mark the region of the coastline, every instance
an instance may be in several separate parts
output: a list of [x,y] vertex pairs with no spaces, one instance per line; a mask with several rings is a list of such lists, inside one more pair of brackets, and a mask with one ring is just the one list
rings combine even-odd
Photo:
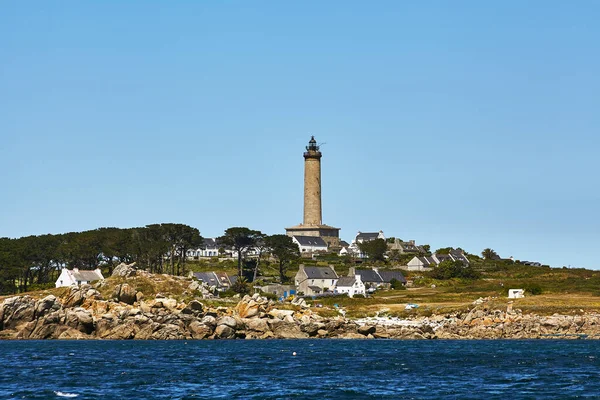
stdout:
[[0,339],[38,339],[181,340],[222,339],[304,339],[308,338],[367,339],[593,339],[600,338],[600,314],[568,315],[555,314],[550,316],[523,313],[519,310],[488,309],[485,305],[477,305],[467,312],[402,319],[395,317],[377,317],[350,319],[339,316],[328,318],[320,316],[301,304],[292,306],[276,303],[257,294],[243,297],[234,307],[210,307],[197,300],[185,302],[157,294],[155,298],[147,300],[133,294],[126,283],[119,285],[116,298],[105,300],[97,289],[91,286],[73,287],[60,299],[51,294],[39,299],[26,295],[5,298],[0,305]]

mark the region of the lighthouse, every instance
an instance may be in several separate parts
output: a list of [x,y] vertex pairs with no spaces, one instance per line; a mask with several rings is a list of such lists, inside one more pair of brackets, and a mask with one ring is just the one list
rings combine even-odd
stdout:
[[303,153],[304,161],[304,198],[303,221],[301,224],[286,229],[287,236],[304,236],[321,237],[331,247],[335,247],[339,246],[339,228],[323,224],[322,213],[322,202],[321,191],[322,187],[321,174],[321,162],[322,154],[313,135]]

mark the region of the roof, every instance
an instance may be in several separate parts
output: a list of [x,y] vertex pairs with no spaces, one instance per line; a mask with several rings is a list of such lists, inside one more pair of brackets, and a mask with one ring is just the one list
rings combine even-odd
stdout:
[[327,247],[327,243],[320,237],[306,236],[293,236],[298,242],[301,246],[310,246]]
[[336,284],[337,287],[344,286],[346,287],[355,285],[356,279],[354,276],[345,276],[339,278]]
[[400,271],[378,271],[384,282],[389,283],[390,283],[392,279],[395,279],[403,283],[406,283],[406,280],[403,275]]
[[369,232],[371,233],[365,232],[359,232],[356,237],[357,242],[358,240],[369,241],[374,240],[378,238],[380,233],[378,232]]
[[210,286],[214,286],[221,287],[229,286],[230,282],[230,277],[228,277],[226,273],[218,272],[220,273],[210,272],[194,272],[193,276],[197,279],[205,283]]
[[76,281],[85,281],[89,282],[103,279],[103,276],[96,270],[78,270],[72,269],[74,270],[68,270],[69,272]]
[[216,240],[211,238],[205,238],[201,247],[203,249],[211,248],[212,249],[218,248],[218,244]]
[[434,257],[422,256],[416,256],[415,258],[419,260],[422,264],[427,265],[436,264],[436,261],[432,258]]
[[349,246],[349,243],[343,240],[342,239],[339,243],[341,247],[345,247]]
[[320,287],[316,286],[308,286],[308,288],[315,292],[320,292],[324,290]]
[[360,275],[361,279],[364,283],[382,283],[383,281],[382,277],[379,275],[377,271],[370,269],[356,269],[355,272],[356,275]]
[[307,267],[303,267],[308,279],[336,279],[339,277],[334,270],[330,267]]

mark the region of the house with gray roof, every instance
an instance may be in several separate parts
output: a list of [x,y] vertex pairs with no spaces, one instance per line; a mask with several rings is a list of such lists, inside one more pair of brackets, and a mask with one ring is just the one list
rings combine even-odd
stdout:
[[421,245],[416,245],[415,240],[403,241],[395,237],[391,242],[388,243],[388,250],[391,251],[397,250],[401,254],[419,254],[426,253],[425,249]]
[[300,254],[312,254],[318,252],[325,252],[328,250],[328,246],[324,239],[320,237],[314,236],[305,236],[294,235],[292,238],[293,242],[297,244],[299,248]]
[[66,268],[63,268],[55,284],[56,287],[63,287],[78,286],[86,284],[99,280],[103,280],[104,278],[101,272],[100,268],[93,270],[81,270],[77,268],[74,268],[70,270]]
[[337,282],[334,291],[335,294],[346,294],[350,297],[354,297],[356,295],[365,295],[366,288],[364,284],[361,279],[361,276],[357,274],[358,275],[352,276],[340,277]]
[[237,276],[233,277],[224,272],[216,272],[194,272],[193,277],[201,282],[205,283],[211,290],[219,292],[220,291],[224,291],[229,289],[237,279]]
[[357,269],[352,266],[349,270],[349,276],[360,276],[361,281],[364,283],[365,287],[374,289],[379,288],[389,288],[391,280],[395,279],[399,281],[403,284],[406,284],[406,280],[400,271],[383,271],[374,267],[370,269]]
[[357,235],[352,241],[352,242],[347,248],[346,253],[351,253],[361,258],[366,258],[366,255],[361,252],[358,244],[378,239],[386,240],[382,230],[378,232],[364,232],[358,231]]
[[421,256],[416,256],[407,263],[407,270],[412,271],[428,271],[430,270],[444,261],[458,261],[462,262],[465,266],[469,266],[469,261],[463,252],[459,250],[451,250],[448,254],[436,253],[429,257]]
[[305,266],[301,264],[295,278],[295,283],[298,293],[301,292],[305,295],[311,296],[324,294],[328,292],[333,293],[336,283],[339,278],[333,267],[333,266],[324,267],[310,266]]

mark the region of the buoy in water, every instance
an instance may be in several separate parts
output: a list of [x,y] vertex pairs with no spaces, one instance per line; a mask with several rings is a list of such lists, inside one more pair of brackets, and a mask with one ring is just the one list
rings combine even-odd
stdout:
[[298,354],[295,352],[293,352],[292,355],[295,356]]

